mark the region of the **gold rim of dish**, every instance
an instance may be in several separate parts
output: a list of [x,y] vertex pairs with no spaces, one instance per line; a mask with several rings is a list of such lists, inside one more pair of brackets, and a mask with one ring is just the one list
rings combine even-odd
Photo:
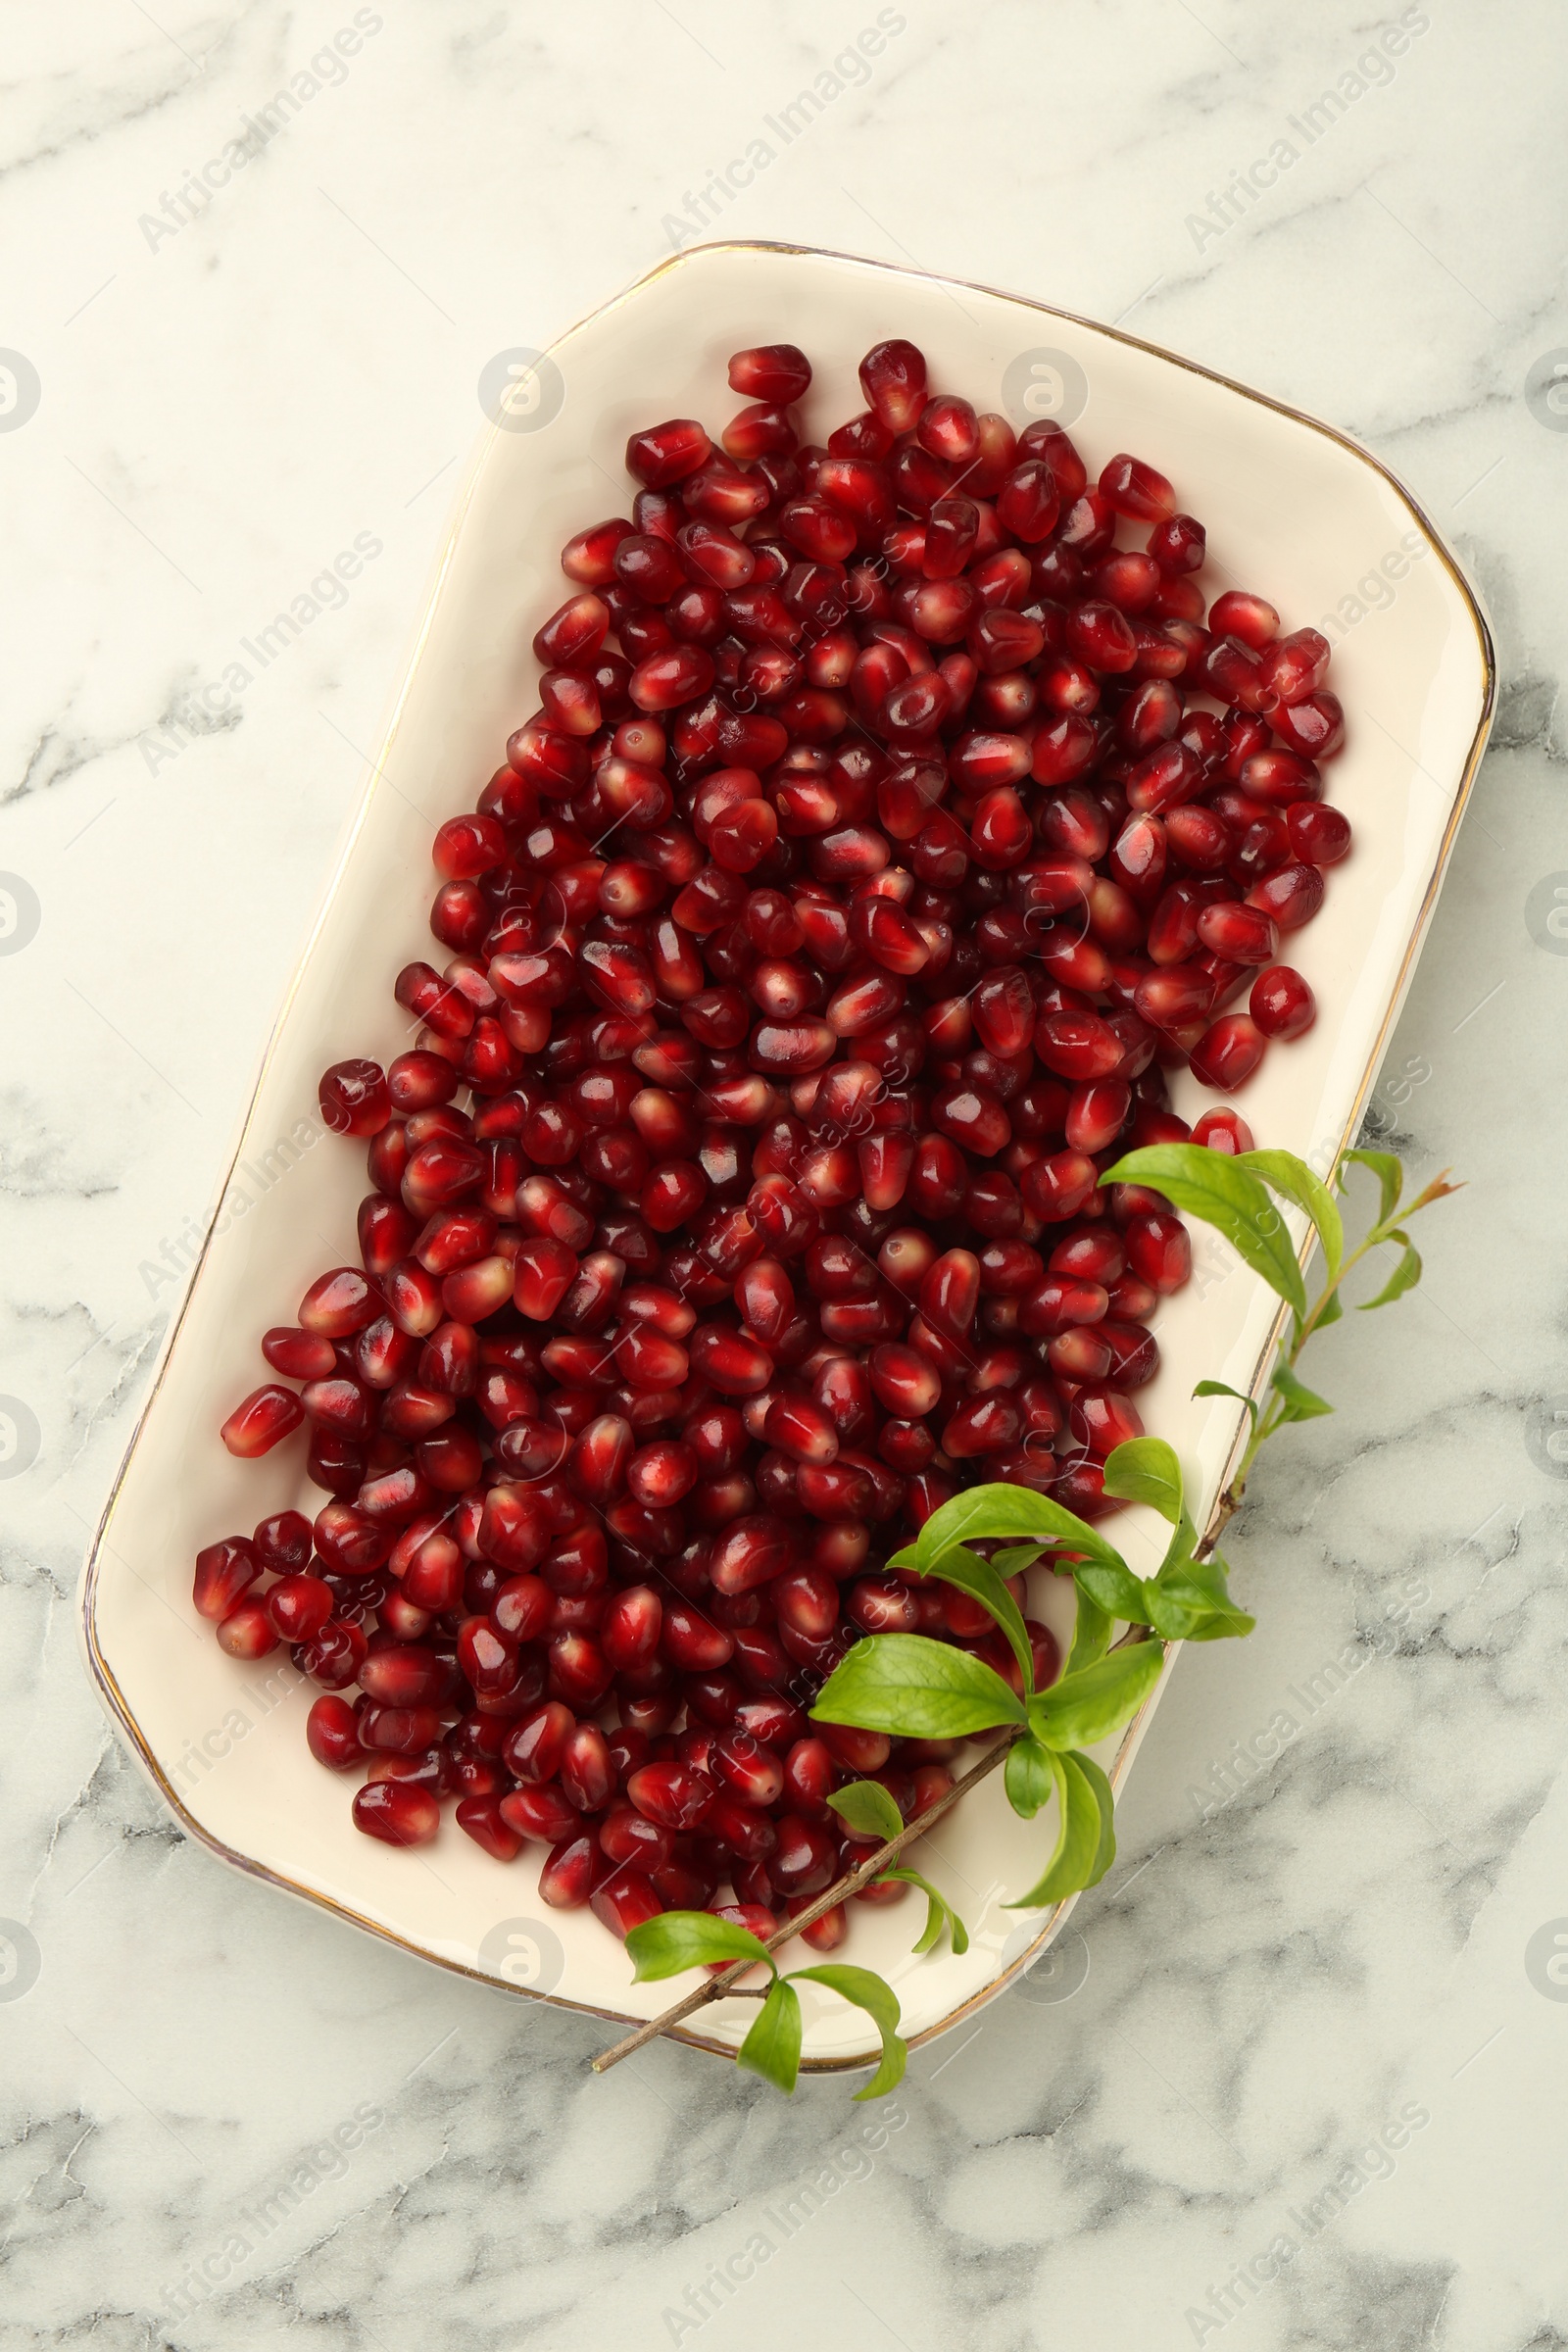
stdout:
[[[214,1222],[241,1155],[249,1123],[304,971],[336,896],[396,735],[480,467],[499,426],[478,440],[444,541],[391,710],[343,845],[272,1024],[186,1294],[163,1343],[159,1364],[94,1533],[81,1579],[78,1610],[87,1666],[103,1702],[184,1831],[222,1860],[252,1878],[291,1893],[433,1965],[509,1994],[633,2029],[647,2022],[635,2015],[509,1983],[445,1955],[226,1844],[191,1813],[165,1774],[98,1643],[96,1621],[98,1570],[123,1482],[212,1245]],[[1484,682],[1481,710],[1439,849],[1385,1015],[1359,1081],[1334,1164],[1353,1141],[1420,952],[1492,724],[1496,693],[1495,660],[1489,626],[1467,577],[1417,499],[1390,467],[1348,434],[1292,406],[1145,339],[1051,305],[981,283],[823,248],[769,240],[714,239],[672,255],[574,322],[541,356],[556,355],[577,334],[661,277],[705,253],[723,252],[781,254],[823,260],[997,299],[1136,349],[1295,421],[1345,449],[1387,482],[1414,515],[1457,591],[1476,636]],[[906,2037],[912,2050],[938,2037],[994,1998],[1036,1960],[1064,1925],[1076,1894],[1044,1915],[1039,1933],[1013,1962],[935,2023]],[[1108,1777],[1117,1792],[1181,1644],[1170,1644],[1161,1679],[1124,1734]],[[801,2073],[858,2072],[874,2062],[874,2054],[802,2059]],[[736,2048],[682,2025],[665,2036],[733,2061]],[[1249,1387],[1254,1392],[1289,1311],[1281,1304],[1260,1349]],[[1246,1420],[1241,1418],[1208,1524],[1210,1534],[1242,1447]],[[1299,1252],[1303,1268],[1314,1244],[1310,1232]]]

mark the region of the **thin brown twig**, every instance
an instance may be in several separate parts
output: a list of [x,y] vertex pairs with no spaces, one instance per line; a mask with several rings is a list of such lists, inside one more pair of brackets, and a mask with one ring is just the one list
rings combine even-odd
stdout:
[[[1025,1726],[1011,1728],[954,1786],[892,1838],[869,1853],[867,1857],[763,1941],[769,1954],[868,1884],[957,1802],[960,1797],[996,1769]],[[729,1992],[734,1980],[759,1963],[745,1958],[734,1962],[683,1999],[592,2061],[593,2071],[600,2075],[683,2021],[700,2008]]]

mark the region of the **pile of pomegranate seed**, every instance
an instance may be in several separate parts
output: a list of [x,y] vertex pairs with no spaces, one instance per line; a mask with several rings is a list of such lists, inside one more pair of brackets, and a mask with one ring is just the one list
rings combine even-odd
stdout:
[[[860,1634],[910,1629],[971,1646],[1016,1684],[1012,1653],[976,1603],[889,1571],[884,1560],[966,1481],[1022,1481],[1097,1515],[1105,1454],[1142,1428],[1132,1396],[1158,1366],[1151,1316],[1190,1273],[1188,1233],[1158,1194],[1097,1182],[1125,1150],[1189,1137],[1166,1103],[1168,1067],[1230,1090],[1314,1019],[1313,994],[1278,945],[1314,913],[1350,829],[1318,796],[1344,718],[1322,684],[1329,647],[1251,594],[1201,595],[1204,532],[1150,465],[1116,455],[1093,486],[1068,435],[928,394],[921,353],[893,340],[862,362],[867,412],[807,448],[790,412],[811,370],[792,345],[738,353],[728,374],[748,402],[714,444],[694,420],[666,421],[631,439],[632,512],[579,533],[562,556],[574,592],[537,633],[541,701],[469,814],[439,828],[431,930],[450,960],[408,964],[395,986],[419,1034],[389,1068],[350,1059],[320,1080],[327,1125],[370,1142],[358,1264],[326,1271],[262,1348],[275,1374],[222,1427],[232,1453],[257,1456],[308,1420],[310,1476],[330,1497],[314,1522],[287,1509],[199,1554],[194,1598],[231,1656],[256,1659],[282,1642],[318,1686],[307,1737],[323,1765],[367,1771],[353,1820],[394,1846],[432,1838],[448,1794],[462,1829],[501,1861],[541,1843],[545,1902],[592,1908],[618,1935],[663,1908],[717,1907],[764,1934],[834,1882],[858,1848],[826,1798],[849,1777],[878,1776],[907,1819],[948,1788],[951,1745],[811,1725],[807,1709]],[[1236,1112],[1211,1109],[1190,1133],[1217,1151],[1251,1147]],[[842,1906],[805,1933],[826,1950],[848,1932]],[[1033,1623],[1040,1683],[1059,1670],[1052,1634]]]

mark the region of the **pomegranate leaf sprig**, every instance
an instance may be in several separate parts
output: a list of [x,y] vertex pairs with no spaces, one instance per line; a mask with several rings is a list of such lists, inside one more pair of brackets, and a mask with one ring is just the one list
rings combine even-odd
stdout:
[[[1353,1150],[1339,1162],[1340,1182],[1352,1161],[1369,1167],[1380,1181],[1379,1216],[1348,1255],[1341,1213],[1329,1189],[1302,1159],[1278,1150],[1228,1156],[1202,1147],[1170,1144],[1129,1153],[1101,1182],[1145,1185],[1221,1233],[1292,1310],[1291,1332],[1271,1371],[1264,1404],[1219,1381],[1200,1381],[1194,1395],[1236,1396],[1251,1418],[1248,1446],[1201,1541],[1187,1507],[1181,1461],[1165,1441],[1145,1436],[1120,1445],[1104,1462],[1104,1493],[1153,1507],[1173,1530],[1158,1571],[1143,1579],[1099,1530],[1043,1493],[999,1483],[971,1488],[939,1507],[889,1567],[949,1583],[984,1606],[1005,1639],[1016,1666],[1017,1688],[975,1654],[914,1634],[865,1636],[830,1675],[811,1711],[816,1720],[911,1739],[963,1740],[1000,1732],[983,1758],[908,1824],[879,1782],[856,1781],[827,1800],[856,1834],[881,1842],[764,1942],[738,1922],[704,1912],[667,1912],[635,1928],[626,1939],[639,1982],[667,1978],[701,1965],[715,1971],[708,1984],[593,2062],[600,2073],[712,1999],[742,1991],[762,2005],[738,2053],[739,2063],[790,2093],[798,2080],[803,2026],[796,1982],[817,1982],[872,2016],[882,2039],[882,2060],[860,2098],[883,2096],[902,2079],[906,2059],[897,1993],[868,1970],[831,1963],[780,1975],[771,1953],[861,1887],[897,1881],[927,1893],[927,1920],[913,1951],[928,1954],[947,1932],[956,1955],[967,1950],[967,1932],[944,1894],[899,1856],[961,1796],[1001,1764],[1007,1802],[1025,1820],[1056,1798],[1057,1837],[1042,1877],[1007,1908],[1045,1909],[1100,1882],[1116,1855],[1113,1789],[1090,1750],[1131,1723],[1160,1679],[1167,1642],[1245,1638],[1256,1621],[1233,1602],[1216,1538],[1237,1507],[1260,1446],[1285,1426],[1334,1409],[1300,1381],[1295,1368],[1310,1337],[1341,1317],[1343,1281],[1372,1251],[1392,1244],[1401,1254],[1365,1312],[1392,1302],[1420,1281],[1421,1262],[1404,1227],[1412,1215],[1458,1189],[1442,1174],[1404,1204],[1402,1163],[1392,1153]],[[1075,1634],[1062,1675],[1037,1690],[1033,1642],[1008,1582],[1046,1556],[1075,1583]],[[1306,1212],[1323,1251],[1324,1286],[1309,1303],[1300,1263],[1273,1196]],[[769,1971],[765,1988],[738,1984],[759,1963]],[[989,1558],[971,1546],[1004,1543]]]
[[[1148,1147],[1123,1157],[1101,1182],[1141,1184],[1162,1193],[1179,1211],[1214,1226],[1292,1309],[1292,1330],[1274,1364],[1263,1404],[1219,1381],[1199,1382],[1195,1396],[1231,1395],[1246,1405],[1252,1424],[1248,1446],[1220,1504],[1225,1518],[1238,1505],[1260,1447],[1284,1426],[1330,1412],[1333,1405],[1302,1385],[1295,1368],[1309,1339],[1343,1316],[1342,1286],[1348,1275],[1375,1250],[1392,1245],[1400,1252],[1381,1290],[1357,1311],[1372,1311],[1395,1301],[1420,1282],[1423,1263],[1404,1227],[1412,1216],[1460,1189],[1442,1171],[1409,1202],[1403,1200],[1404,1169],[1396,1154],[1368,1149],[1349,1150],[1339,1162],[1336,1179],[1342,1187],[1350,1164],[1364,1165],[1379,1178],[1379,1212],[1358,1245],[1347,1254],[1341,1210],[1327,1186],[1302,1159],[1280,1150],[1256,1150],[1232,1157],[1186,1144]],[[1324,1283],[1315,1301],[1307,1301],[1302,1272],[1271,1192],[1308,1214],[1323,1254]]]

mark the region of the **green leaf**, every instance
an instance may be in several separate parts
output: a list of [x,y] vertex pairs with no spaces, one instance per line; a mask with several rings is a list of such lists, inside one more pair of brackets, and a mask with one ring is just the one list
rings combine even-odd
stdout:
[[1383,1290],[1372,1299],[1363,1302],[1359,1311],[1369,1311],[1394,1301],[1418,1283],[1423,1270],[1421,1258],[1402,1231],[1395,1231],[1388,1238],[1403,1245],[1402,1253]]
[[914,1635],[874,1635],[856,1643],[829,1679],[811,1711],[813,1719],[911,1738],[965,1738],[984,1730],[1024,1720],[1023,1705],[1001,1677],[981,1660],[947,1643]]
[[881,2034],[883,2053],[881,2064],[872,2082],[856,2096],[859,2101],[879,2097],[892,2090],[903,2078],[907,2054],[906,2045],[896,2033],[901,2018],[899,1999],[884,1980],[867,1970],[841,1964],[824,1964],[792,1972],[794,1978],[819,1982],[870,2015]]
[[693,1967],[747,1958],[761,1962],[776,1976],[776,1966],[759,1938],[741,1925],[719,1919],[705,1911],[669,1911],[631,1929],[625,1940],[627,1950],[636,1963],[634,1982],[646,1982],[677,1975]]
[[1081,1594],[1087,1594],[1098,1608],[1111,1618],[1133,1623],[1147,1623],[1142,1582],[1121,1562],[1113,1568],[1087,1561],[1075,1566],[1073,1574]]
[[1054,1782],[1054,1766],[1050,1752],[1032,1738],[1026,1737],[1015,1741],[1008,1750],[1004,1769],[1005,1793],[1012,1808],[1021,1818],[1032,1819],[1048,1799]]
[[1057,1902],[1093,1883],[1105,1841],[1105,1824],[1099,1788],[1084,1767],[1088,1760],[1070,1752],[1051,1757],[1059,1804],[1057,1838],[1045,1874],[1028,1893],[1004,1906],[1010,1908],[1038,1908]]
[[905,1825],[900,1809],[889,1792],[876,1782],[857,1781],[828,1797],[827,1802],[855,1831],[863,1836],[876,1836],[883,1843],[899,1836]]
[[1090,1783],[1101,1815],[1101,1838],[1094,1865],[1086,1886],[1093,1886],[1102,1879],[1114,1860],[1116,1849],[1114,1827],[1114,1797],[1108,1779],[1097,1762],[1087,1754],[1075,1753],[1072,1760]]
[[1245,1404],[1255,1429],[1258,1413],[1258,1406],[1256,1400],[1223,1382],[1205,1379],[1197,1384],[1192,1394],[1196,1397],[1225,1395]]
[[1327,1187],[1307,1163],[1294,1154],[1280,1150],[1255,1150],[1240,1155],[1239,1164],[1254,1171],[1276,1192],[1306,1211],[1317,1231],[1323,1250],[1328,1281],[1334,1283],[1344,1258],[1344,1229],[1340,1210]]
[[906,1866],[899,1866],[884,1872],[876,1884],[892,1881],[915,1886],[925,1892],[927,1899],[927,1918],[922,1934],[911,1948],[915,1955],[923,1956],[935,1947],[945,1928],[950,1932],[953,1952],[960,1956],[968,1949],[969,1938],[964,1924],[939,1889],[918,1872]]
[[1073,1642],[1064,1671],[1071,1674],[1102,1657],[1106,1652],[1114,1620],[1079,1583],[1076,1589],[1076,1623]]
[[1343,1184],[1345,1168],[1351,1162],[1362,1163],[1378,1175],[1381,1190],[1380,1223],[1387,1223],[1396,1210],[1402,1190],[1403,1174],[1402,1164],[1396,1154],[1365,1149],[1353,1149],[1346,1153],[1341,1164],[1340,1180]]
[[1100,1179],[1100,1184],[1138,1183],[1159,1191],[1179,1209],[1216,1227],[1262,1279],[1303,1318],[1306,1311],[1304,1284],[1287,1230],[1260,1179],[1234,1157],[1198,1146],[1178,1144],[1148,1147],[1126,1155]]
[[1319,1332],[1342,1319],[1344,1309],[1340,1293],[1337,1288],[1326,1296],[1326,1300],[1317,1313],[1314,1329]]
[[1033,1652],[1020,1610],[1007,1589],[998,1565],[960,1544],[947,1549],[922,1567],[920,1573],[935,1576],[968,1594],[986,1608],[1004,1632],[1019,1664],[1027,1690],[1032,1690],[1034,1682]]
[[773,2083],[788,2095],[793,2092],[797,2082],[802,2042],[802,2018],[799,1998],[788,1979],[775,1982],[737,2053],[737,2064]]
[[[1173,1531],[1158,1573],[1162,1575],[1190,1558],[1196,1549],[1198,1541],[1196,1526],[1184,1506],[1179,1521]],[[1145,1594],[1147,1600],[1150,1588],[1146,1582]]]
[[1027,1571],[1041,1555],[1042,1545],[1036,1542],[1003,1550],[993,1555],[991,1564],[1004,1580]]
[[1066,1549],[1108,1566],[1123,1568],[1120,1554],[1092,1526],[1050,1498],[1030,1489],[1002,1483],[993,1483],[968,1489],[939,1507],[924,1524],[915,1543],[893,1556],[888,1565],[924,1571],[932,1560],[954,1544],[1007,1536],[1030,1538],[1045,1545]]
[[1104,1462],[1104,1492],[1122,1499],[1150,1504],[1174,1526],[1182,1518],[1184,1488],[1181,1467],[1173,1448],[1163,1440],[1145,1436],[1125,1442],[1113,1449]]
[[1156,1629],[1168,1639],[1202,1641],[1244,1637],[1253,1631],[1255,1620],[1233,1603],[1228,1589],[1226,1564],[1217,1554],[1204,1561],[1186,1559],[1161,1572],[1152,1589]]
[[1090,1745],[1113,1733],[1133,1716],[1157,1682],[1164,1658],[1159,1641],[1146,1641],[1114,1651],[1095,1664],[1065,1677],[1028,1703],[1029,1729],[1045,1747],[1057,1751]]
[[1271,1376],[1271,1385],[1283,1399],[1284,1408],[1279,1425],[1300,1421],[1332,1413],[1335,1407],[1305,1387],[1286,1363],[1280,1362],[1275,1367]]

